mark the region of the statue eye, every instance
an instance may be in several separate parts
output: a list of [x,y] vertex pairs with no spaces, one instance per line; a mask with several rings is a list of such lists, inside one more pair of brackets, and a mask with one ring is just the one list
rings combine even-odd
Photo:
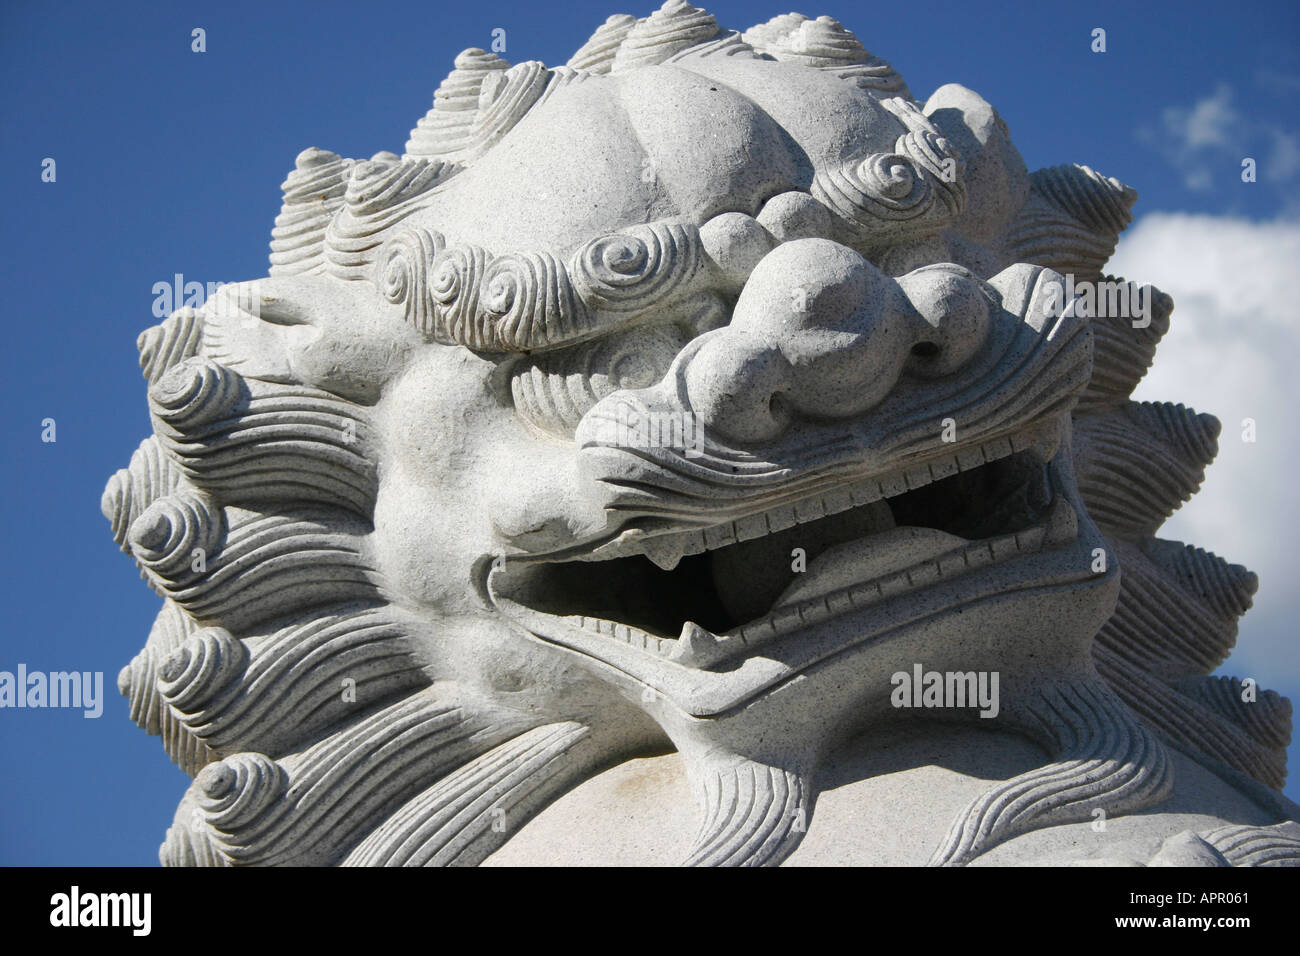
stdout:
[[615,333],[594,341],[533,356],[518,363],[512,372],[511,391],[516,409],[526,421],[550,434],[567,439],[572,438],[579,421],[601,399],[616,391],[646,388],[660,380],[689,337],[685,331],[672,324]]

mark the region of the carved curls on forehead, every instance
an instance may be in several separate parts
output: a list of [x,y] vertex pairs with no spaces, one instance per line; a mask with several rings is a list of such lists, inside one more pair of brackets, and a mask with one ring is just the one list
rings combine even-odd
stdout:
[[491,352],[539,350],[590,338],[623,325],[650,310],[667,308],[708,285],[699,228],[682,223],[654,223],[590,240],[566,260],[544,251],[494,255],[478,246],[463,244],[444,247],[441,237],[422,230],[403,231],[388,241],[379,254],[375,279],[387,300],[404,308],[407,319],[433,340]]
[[[371,279],[387,300],[403,308],[406,320],[434,340],[491,352],[546,349],[599,335],[650,310],[662,310],[704,288],[735,290],[756,260],[753,251],[770,249],[774,242],[746,240],[738,251],[724,243],[720,263],[704,253],[695,224],[663,221],[594,238],[568,257],[551,250],[497,252],[449,242],[432,229],[394,230],[559,89],[605,74],[620,74],[685,58],[730,57],[776,61],[832,74],[863,89],[911,97],[900,76],[833,18],[786,14],[742,33],[721,28],[712,15],[680,0],[670,0],[648,17],[611,16],[565,66],[550,69],[535,60],[514,65],[477,47],[462,52],[434,96],[434,105],[412,131],[403,158],[381,152],[368,161],[349,160],[316,148],[303,152],[283,185],[284,203],[272,234],[271,275],[327,273],[343,279]],[[900,138],[901,161],[889,153],[863,158],[856,165],[872,182],[863,195],[851,170],[845,184],[832,177],[817,193],[848,232],[864,217],[896,221],[933,206],[929,142],[905,148]],[[898,108],[893,110],[915,131],[915,118]],[[900,177],[915,179],[917,186],[900,185]],[[798,237],[826,234],[800,229]],[[830,222],[820,210],[814,221]]]

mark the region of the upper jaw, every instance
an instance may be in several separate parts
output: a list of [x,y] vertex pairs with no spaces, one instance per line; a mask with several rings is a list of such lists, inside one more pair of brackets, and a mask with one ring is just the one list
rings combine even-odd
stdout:
[[830,494],[834,511],[850,506],[852,496],[887,497],[1055,437],[1055,420],[1070,411],[1091,375],[1092,344],[1089,326],[1069,309],[1052,324],[1024,319],[995,322],[984,351],[957,374],[941,380],[902,379],[881,402],[853,420],[804,420],[788,434],[759,445],[737,444],[695,412],[688,392],[686,370],[710,336],[700,336],[684,348],[661,381],[651,388],[611,393],[584,416],[575,434],[581,468],[608,491],[607,506],[618,519],[624,537],[661,537],[661,548],[672,531],[717,530],[756,512],[815,502]]
[[[1049,418],[1008,433],[965,444],[944,444],[936,436],[931,452],[875,472],[848,454],[828,467],[819,462],[802,472],[792,465],[771,469],[783,482],[769,489],[761,479],[746,487],[737,481],[737,487],[709,488],[705,494],[689,492],[665,483],[646,495],[646,482],[623,476],[604,480],[627,491],[609,506],[626,518],[617,535],[588,549],[578,560],[606,560],[641,553],[666,571],[676,566],[682,557],[722,548],[883,500],[892,499],[944,479],[1029,450],[1045,464],[1055,456],[1061,443],[1059,418]],[[725,470],[716,472],[725,480]]]

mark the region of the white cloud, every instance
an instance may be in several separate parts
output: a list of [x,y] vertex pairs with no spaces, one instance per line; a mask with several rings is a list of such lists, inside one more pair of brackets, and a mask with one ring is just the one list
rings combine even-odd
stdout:
[[[1218,458],[1208,470],[1203,490],[1166,522],[1159,535],[1197,544],[1256,571],[1261,579],[1254,609],[1243,619],[1238,648],[1223,671],[1257,677],[1261,682],[1300,698],[1300,657],[1295,620],[1297,572],[1300,567],[1300,517],[1296,488],[1300,481],[1300,300],[1296,287],[1300,277],[1300,221],[1257,222],[1205,215],[1156,213],[1145,216],[1125,235],[1108,267],[1109,272],[1163,289],[1175,298],[1171,328],[1159,348],[1154,367],[1135,392],[1136,399],[1181,402],[1219,417],[1223,424]],[[1254,419],[1258,438],[1253,444],[1242,441],[1242,420]]]
[[1213,94],[1198,101],[1191,109],[1167,108],[1163,114],[1164,127],[1176,144],[1188,149],[1198,149],[1210,146],[1225,146],[1230,144],[1235,131],[1239,130],[1244,121],[1233,105],[1231,87],[1221,83]]
[[[1257,160],[1260,178],[1278,185],[1293,180],[1300,171],[1300,137],[1276,124],[1245,113],[1238,107],[1233,89],[1225,83],[1219,83],[1213,92],[1199,99],[1189,107],[1171,106],[1162,110],[1159,123],[1153,122],[1138,129],[1137,138],[1154,149],[1177,170],[1188,190],[1207,192],[1227,174],[1236,179],[1243,159],[1249,157]],[[1263,101],[1256,99],[1250,103],[1253,112],[1258,113]]]

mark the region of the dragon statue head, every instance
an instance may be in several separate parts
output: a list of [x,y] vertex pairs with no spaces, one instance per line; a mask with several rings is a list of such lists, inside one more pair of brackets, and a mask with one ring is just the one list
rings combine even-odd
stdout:
[[[1137,195],[1082,165],[1027,171],[996,111],[970,89],[948,84],[924,102],[836,20],[788,14],[738,34],[687,3],[671,0],[649,17],[611,16],[565,66],[508,62],[479,48],[463,51],[404,149],[359,161],[308,148],[287,177],[266,278],[222,287],[201,307],[182,308],[138,340],[155,432],[110,481],[102,503],[116,539],[165,602],[146,646],[118,679],[135,718],[194,779],[160,853],[168,865],[480,863],[562,795],[633,757],[678,752],[697,798],[700,827],[689,863],[778,864],[798,846],[817,801],[820,769],[847,740],[920,713],[899,707],[897,674],[996,674],[997,704],[923,712],[1025,736],[1046,752],[1044,765],[993,784],[955,819],[931,862],[959,865],[1034,829],[1157,807],[1174,792],[1175,751],[1189,753],[1265,803],[1282,783],[1291,709],[1276,693],[1242,704],[1230,679],[1206,676],[1225,658],[1256,585],[1249,571],[1153,533],[1196,488],[1215,451],[1218,422],[1180,406],[1129,400],[1169,322],[1169,297],[1101,274]],[[1228,862],[1248,861],[1238,829],[1197,835],[1199,853]],[[1119,317],[1096,289],[1140,305]],[[1295,833],[1268,830],[1275,855]]]

